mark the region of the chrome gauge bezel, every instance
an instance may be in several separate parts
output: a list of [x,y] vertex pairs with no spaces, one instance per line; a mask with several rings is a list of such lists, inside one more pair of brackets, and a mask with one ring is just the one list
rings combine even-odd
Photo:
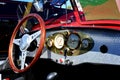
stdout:
[[54,39],[54,46],[58,49],[59,49],[63,48],[65,41],[64,35],[62,34],[57,34]]
[[[68,36],[67,45],[70,49],[75,49],[79,47],[80,47],[80,45],[81,39],[79,35],[75,33],[72,33]],[[75,39],[78,39],[74,41],[76,42],[70,41],[70,37],[71,38],[74,40]],[[74,38],[74,39],[73,39],[73,38]]]

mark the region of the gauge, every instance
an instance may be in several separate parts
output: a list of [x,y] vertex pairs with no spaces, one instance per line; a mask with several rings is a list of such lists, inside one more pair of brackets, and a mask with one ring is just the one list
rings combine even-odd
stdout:
[[61,49],[64,45],[64,36],[62,34],[58,34],[55,36],[54,43],[55,47],[59,49]]
[[89,39],[83,39],[82,42],[82,47],[84,48],[88,48],[89,46],[89,41],[90,43]]
[[48,47],[52,47],[53,44],[53,40],[52,39],[48,39],[47,41],[47,45]]
[[80,44],[80,37],[76,34],[70,34],[68,38],[67,44],[70,49],[76,49]]

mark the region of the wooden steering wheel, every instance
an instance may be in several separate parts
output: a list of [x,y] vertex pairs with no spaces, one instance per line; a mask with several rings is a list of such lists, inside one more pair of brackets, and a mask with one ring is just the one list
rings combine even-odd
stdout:
[[[30,14],[25,17],[19,21],[17,25],[12,34],[12,35],[9,46],[9,52],[8,57],[10,65],[14,72],[19,73],[24,72],[30,68],[39,58],[41,56],[42,50],[44,46],[45,39],[46,35],[45,26],[43,19],[37,14],[34,13]],[[29,22],[27,21],[30,21],[30,19],[32,23],[33,20],[37,20],[39,24],[39,28],[40,26],[39,30],[34,31],[31,29],[30,29],[31,31],[28,30],[27,27],[29,28],[29,26],[25,27],[25,24]],[[34,52],[35,50],[34,56],[31,56],[34,58],[30,61],[32,62],[27,63],[28,54],[34,54],[29,52]],[[31,50],[31,47],[35,47],[33,48]],[[36,39],[39,38],[38,40]]]

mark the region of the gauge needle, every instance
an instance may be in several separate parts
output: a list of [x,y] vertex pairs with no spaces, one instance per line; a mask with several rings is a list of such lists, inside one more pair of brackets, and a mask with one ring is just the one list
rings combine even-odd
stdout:
[[62,40],[60,39],[58,43],[60,46],[61,44]]

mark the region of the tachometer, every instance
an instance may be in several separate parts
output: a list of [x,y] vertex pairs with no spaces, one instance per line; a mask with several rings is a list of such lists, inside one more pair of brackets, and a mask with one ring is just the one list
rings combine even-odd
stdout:
[[54,44],[57,49],[61,49],[64,45],[64,36],[62,34],[58,34],[55,36],[54,43]]
[[73,33],[75,34],[70,34],[68,38],[67,44],[70,49],[76,49],[80,44],[80,38],[77,34]]

